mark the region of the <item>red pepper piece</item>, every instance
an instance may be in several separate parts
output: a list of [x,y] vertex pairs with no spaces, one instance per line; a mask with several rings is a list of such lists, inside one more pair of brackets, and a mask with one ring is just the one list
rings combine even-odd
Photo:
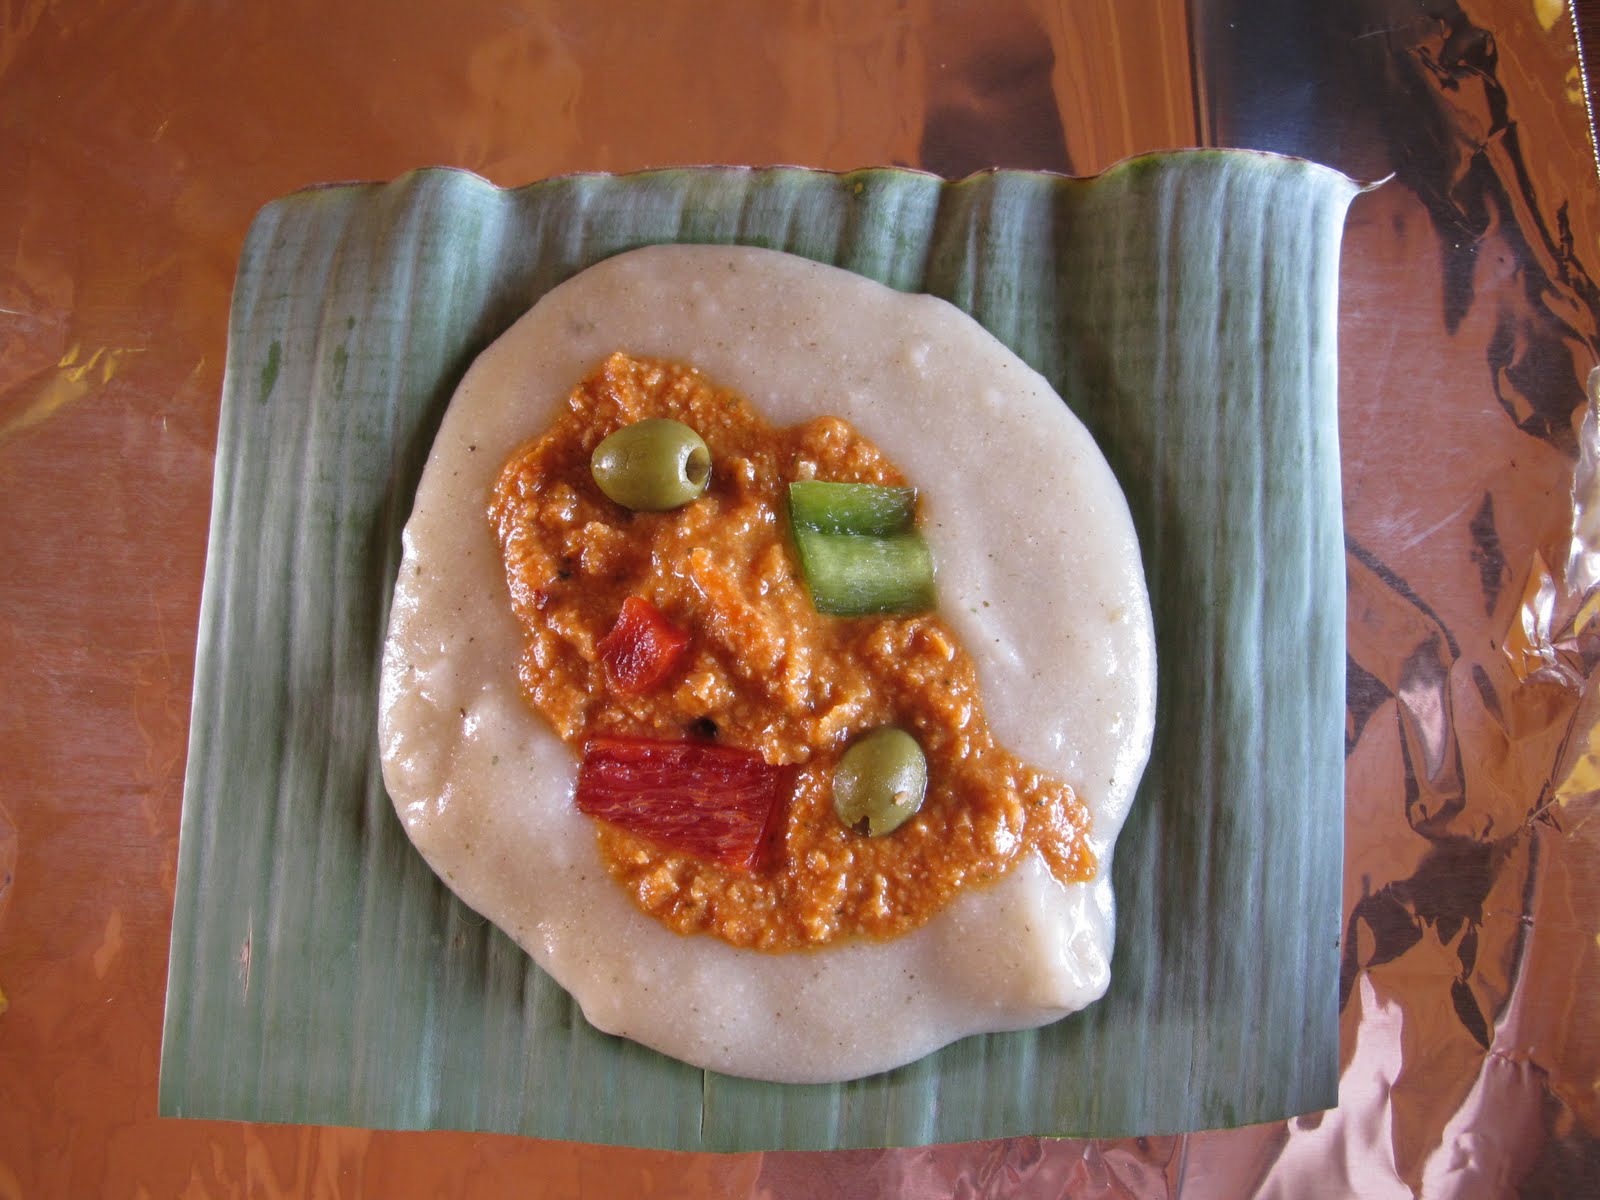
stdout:
[[671,671],[686,650],[690,640],[689,634],[671,623],[652,603],[637,596],[631,596],[624,600],[618,617],[612,628],[597,646],[608,681],[617,692],[624,695],[640,695],[661,682]]
[[587,743],[577,782],[576,803],[579,810],[679,851],[746,871],[759,864],[786,787],[785,768],[768,764],[755,751],[700,742],[598,736]]

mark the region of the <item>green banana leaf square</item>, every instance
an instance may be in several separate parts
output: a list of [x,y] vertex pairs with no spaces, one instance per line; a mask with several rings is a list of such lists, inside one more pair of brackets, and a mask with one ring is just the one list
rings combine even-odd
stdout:
[[[1335,362],[1339,238],[1355,184],[1309,162],[1212,150],[1131,160],[1092,180],[1000,171],[950,183],[918,172],[710,168],[563,178],[505,191],[463,171],[421,170],[389,184],[312,188],[267,205],[245,242],[233,302],[195,683],[161,1073],[163,1115],[407,1128],[462,1128],[693,1151],[888,1146],[1020,1135],[1146,1135],[1275,1119],[1335,1104],[1343,827],[1345,596]],[[1154,755],[1113,862],[1119,921],[1111,991],[1088,1011],[1037,1031],[969,1038],[897,1071],[841,1085],[770,1085],[708,1073],[592,1030],[572,1001],[504,936],[453,897],[411,847],[382,787],[376,739],[377,675],[401,533],[434,429],[468,363],[543,293],[590,264],[625,249],[665,241],[746,243],[788,251],[955,302],[1046,376],[1097,437],[1130,499],[1156,611],[1160,687]]]

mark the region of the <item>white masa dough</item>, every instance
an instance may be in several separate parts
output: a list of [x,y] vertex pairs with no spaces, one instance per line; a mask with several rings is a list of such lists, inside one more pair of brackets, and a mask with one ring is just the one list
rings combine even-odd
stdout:
[[[406,531],[382,673],[380,733],[385,781],[406,830],[428,862],[466,903],[509,933],[575,998],[592,1024],[700,1066],[773,1081],[835,1081],[872,1074],[913,1060],[961,1036],[1047,1024],[1097,999],[1108,985],[1114,909],[1109,879],[1112,847],[1150,750],[1155,666],[1150,608],[1134,533],[1123,495],[1092,439],[1043,379],[959,310],[933,297],[902,294],[839,269],[752,247],[660,246],[612,257],[550,292],[474,363],[455,395],[437,435]],[[603,867],[592,820],[573,807],[577,762],[520,694],[516,669],[522,643],[486,510],[494,479],[514,449],[549,426],[570,390],[614,350],[686,363],[748,398],[767,420],[782,426],[822,414],[842,416],[883,449],[921,491],[923,527],[935,556],[941,612],[973,656],[993,729],[1002,745],[1073,786],[1091,810],[1099,873],[1091,883],[1063,886],[1032,856],[991,887],[969,889],[924,926],[901,938],[783,954],[737,949],[711,936],[680,936],[637,909]]]

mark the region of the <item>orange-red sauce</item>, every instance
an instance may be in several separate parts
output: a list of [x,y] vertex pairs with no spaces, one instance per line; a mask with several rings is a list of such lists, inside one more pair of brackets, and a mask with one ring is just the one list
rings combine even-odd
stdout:
[[[795,786],[779,841],[764,869],[746,872],[702,861],[602,823],[598,837],[609,871],[642,908],[681,933],[708,932],[736,945],[775,951],[818,946],[844,937],[893,937],[924,923],[968,883],[988,883],[1035,849],[1064,883],[1089,878],[1096,864],[1085,839],[1090,814],[1071,789],[998,747],[986,721],[973,664],[936,614],[839,619],[815,612],[786,537],[786,484],[804,478],[897,485],[907,482],[882,452],[838,418],[823,417],[783,430],[768,425],[741,396],[715,386],[690,367],[616,353],[576,387],[550,430],[517,451],[502,470],[489,511],[502,547],[513,609],[526,634],[518,672],[525,695],[576,754],[594,733],[679,739],[715,730],[717,741],[758,750],[769,763],[794,765]],[[669,513],[633,513],[606,499],[592,480],[589,463],[596,444],[621,426],[651,416],[671,417],[696,429],[713,453],[713,477],[704,497]],[[922,810],[890,836],[869,839],[842,827],[832,811],[831,774],[841,752],[857,735],[883,724],[896,724],[916,735],[928,758],[929,790]],[[691,636],[688,650],[668,678],[642,696],[622,695],[608,687],[597,647],[630,594],[647,599]]]

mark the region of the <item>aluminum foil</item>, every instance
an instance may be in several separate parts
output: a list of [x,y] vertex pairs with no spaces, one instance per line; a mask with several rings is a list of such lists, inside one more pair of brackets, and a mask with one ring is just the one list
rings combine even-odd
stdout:
[[[1600,904],[1596,671],[1600,530],[1596,390],[1600,198],[1571,15],[1560,0],[1357,0],[1349,4],[994,0],[981,14],[940,0],[864,6],[839,0],[723,9],[570,2],[233,6],[23,2],[0,11],[0,662],[0,762],[0,1196],[550,1194],[1228,1197],[1583,1196],[1600,1190]],[[1356,202],[1346,243],[1341,339],[1349,598],[1347,847],[1340,1105],[1274,1126],[1102,1143],[1035,1139],[881,1152],[689,1157],[492,1137],[165,1121],[155,1117],[155,1078],[182,768],[229,284],[244,226],[265,200],[319,179],[388,178],[419,164],[456,163],[510,185],[569,171],[702,162],[900,163],[954,173],[995,165],[1091,172],[1133,152],[1201,142],[1286,149],[1389,184]]]

